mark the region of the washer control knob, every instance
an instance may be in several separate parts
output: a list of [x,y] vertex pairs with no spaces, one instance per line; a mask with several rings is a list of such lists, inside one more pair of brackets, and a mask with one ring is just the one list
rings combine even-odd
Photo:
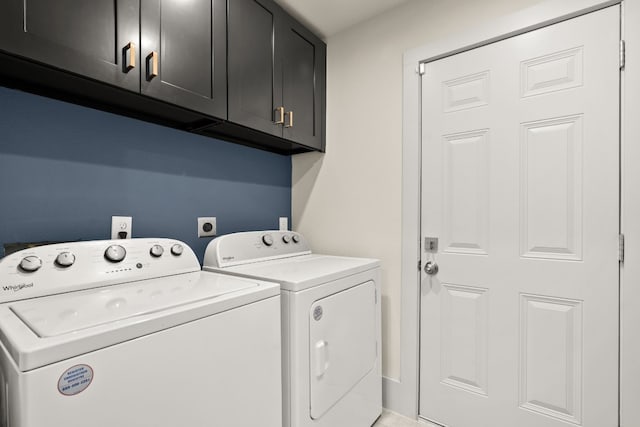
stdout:
[[180,244],[174,244],[171,248],[171,252],[173,255],[178,256],[182,255],[184,249],[182,245]]
[[115,263],[121,262],[126,256],[126,251],[124,247],[120,245],[111,245],[105,250],[104,257],[109,261]]
[[294,243],[298,243],[300,242],[300,238],[299,236],[294,234],[293,236],[292,234],[292,239]]
[[150,255],[153,257],[158,258],[162,256],[164,252],[164,248],[160,245],[156,244],[157,245],[153,245],[150,250]]
[[290,243],[291,241],[291,236],[289,235],[283,235],[282,237],[282,241],[286,244]]
[[272,246],[273,244],[273,239],[271,235],[267,234],[266,234],[262,236],[262,242],[267,246]]
[[35,256],[27,256],[22,259],[19,265],[22,270],[29,273],[34,272],[38,270],[42,267],[42,261],[39,257]]
[[72,266],[75,262],[75,256],[73,253],[69,252],[60,252],[56,258],[55,263],[55,264],[60,267],[65,268]]

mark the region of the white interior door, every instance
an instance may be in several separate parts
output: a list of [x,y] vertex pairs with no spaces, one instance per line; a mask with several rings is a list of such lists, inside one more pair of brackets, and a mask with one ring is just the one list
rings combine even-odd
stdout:
[[437,263],[440,271],[430,276],[421,271],[420,415],[449,427],[556,427],[574,424],[592,427],[617,426],[618,418],[619,60],[620,6],[615,6],[427,64],[422,80],[422,245],[426,237],[439,238],[437,251],[423,246],[422,266],[428,261]]

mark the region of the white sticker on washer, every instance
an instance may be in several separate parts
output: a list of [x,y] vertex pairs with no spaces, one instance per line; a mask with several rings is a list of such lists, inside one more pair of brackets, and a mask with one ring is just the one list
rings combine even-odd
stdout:
[[73,396],[85,390],[91,383],[93,379],[93,370],[89,365],[81,364],[72,367],[62,374],[58,382],[58,389],[61,394],[68,396]]

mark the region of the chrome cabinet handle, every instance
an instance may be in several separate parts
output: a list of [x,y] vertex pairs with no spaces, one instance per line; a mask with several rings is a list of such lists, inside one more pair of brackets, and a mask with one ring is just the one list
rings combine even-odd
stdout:
[[438,273],[439,269],[438,265],[434,262],[428,261],[425,265],[424,270],[427,275],[434,275]]
[[286,116],[288,116],[289,120],[288,124],[285,125],[285,128],[289,128],[293,127],[293,111],[290,111],[286,113]]

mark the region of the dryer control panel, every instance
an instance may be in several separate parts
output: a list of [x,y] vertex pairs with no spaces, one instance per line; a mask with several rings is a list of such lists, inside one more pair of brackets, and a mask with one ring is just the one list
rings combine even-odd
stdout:
[[171,239],[161,239],[146,238],[142,239],[112,240],[77,242],[47,245],[26,249],[12,254],[0,260],[0,303],[67,292],[166,276],[183,273],[199,271],[200,267],[197,257],[190,247],[183,242]]
[[307,255],[311,253],[307,242],[301,234],[289,231],[268,230],[236,233],[221,236],[211,241],[207,247],[204,259],[203,267],[218,268],[296,256]]

